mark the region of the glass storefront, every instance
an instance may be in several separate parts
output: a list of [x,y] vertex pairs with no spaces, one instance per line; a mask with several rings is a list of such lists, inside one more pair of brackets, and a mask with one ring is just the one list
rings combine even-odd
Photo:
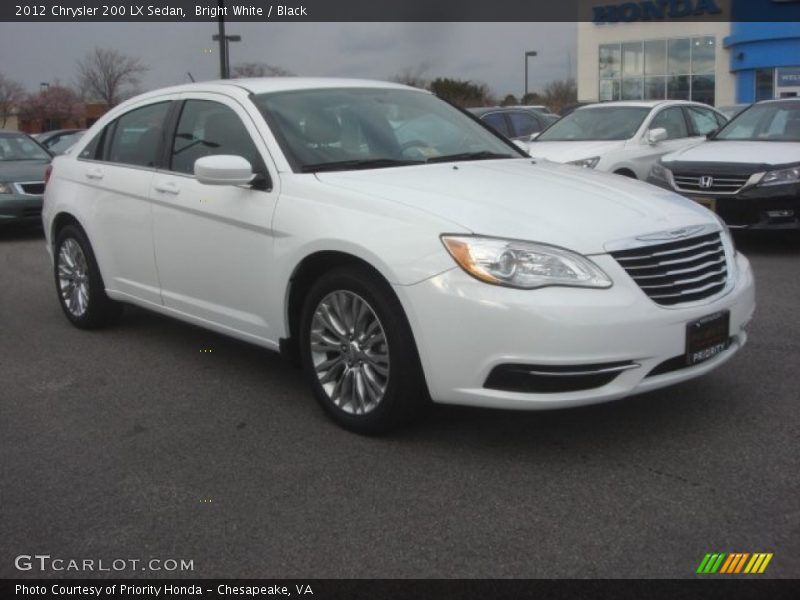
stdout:
[[605,44],[599,47],[599,89],[600,101],[621,100],[645,100],[678,99],[692,100],[713,105],[715,100],[715,79],[716,41],[713,36]]

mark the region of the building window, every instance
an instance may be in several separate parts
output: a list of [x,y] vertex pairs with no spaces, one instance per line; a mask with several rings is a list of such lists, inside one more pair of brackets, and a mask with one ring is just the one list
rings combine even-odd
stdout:
[[767,100],[775,98],[774,82],[775,78],[774,73],[774,69],[768,68],[770,69],[760,69],[756,70],[756,88],[755,101]]
[[599,101],[622,100],[648,100],[675,99],[692,100],[713,105],[715,101],[715,77],[716,41],[713,36],[695,37],[601,45],[599,49]]

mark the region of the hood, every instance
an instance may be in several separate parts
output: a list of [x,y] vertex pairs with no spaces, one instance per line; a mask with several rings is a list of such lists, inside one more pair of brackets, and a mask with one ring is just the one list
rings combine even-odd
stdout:
[[546,243],[564,247],[586,254],[603,253],[604,243],[691,225],[717,223],[712,214],[695,203],[671,192],[624,177],[552,163],[522,159],[446,163],[383,169],[318,173],[317,178],[324,184],[391,201],[432,214],[477,234]]
[[715,140],[703,142],[699,144],[667,155],[662,158],[662,162],[697,162],[718,164],[725,163],[754,165],[758,164],[767,166],[788,164],[800,162],[800,142],[735,141]]
[[50,161],[38,160],[24,160],[22,161],[0,161],[0,181],[5,182],[40,182],[44,180],[45,170]]
[[624,148],[626,141],[616,141],[534,141],[529,144],[529,154],[535,158],[544,158],[561,163],[590,158],[597,156],[602,156],[606,153]]

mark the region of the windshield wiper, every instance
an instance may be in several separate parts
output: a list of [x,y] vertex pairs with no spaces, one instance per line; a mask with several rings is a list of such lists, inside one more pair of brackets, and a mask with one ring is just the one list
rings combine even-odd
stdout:
[[398,166],[403,166],[417,164],[421,164],[426,161],[414,160],[402,160],[383,158],[378,159],[365,159],[338,161],[304,165],[301,167],[301,171],[306,173],[313,172],[327,171],[348,170],[380,168],[384,168]]
[[425,162],[430,163],[475,160],[481,160],[505,158],[511,158],[512,154],[498,153],[487,151],[479,151],[477,152],[469,152],[435,157],[431,158]]

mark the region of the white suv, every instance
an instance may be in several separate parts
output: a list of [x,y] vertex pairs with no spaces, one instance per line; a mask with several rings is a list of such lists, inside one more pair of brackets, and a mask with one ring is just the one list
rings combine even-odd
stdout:
[[645,181],[653,167],[661,156],[702,142],[710,134],[722,127],[728,121],[723,114],[704,104],[684,101],[632,101],[628,102],[610,102],[590,105],[577,109],[554,124],[528,145],[531,156],[593,169],[610,172]]
[[745,326],[755,309],[753,280],[748,261],[736,252],[726,230],[709,211],[675,194],[626,179],[533,160],[486,126],[426,92],[393,84],[346,80],[275,78],[196,84],[149,93],[119,105],[95,124],[71,154],[55,159],[46,189],[43,217],[59,300],[68,319],[81,329],[110,324],[120,313],[121,302],[134,304],[299,358],[319,403],[340,425],[359,432],[380,432],[405,422],[431,399],[438,402],[524,409],[563,407],[605,401],[687,380],[723,364],[746,342]]

